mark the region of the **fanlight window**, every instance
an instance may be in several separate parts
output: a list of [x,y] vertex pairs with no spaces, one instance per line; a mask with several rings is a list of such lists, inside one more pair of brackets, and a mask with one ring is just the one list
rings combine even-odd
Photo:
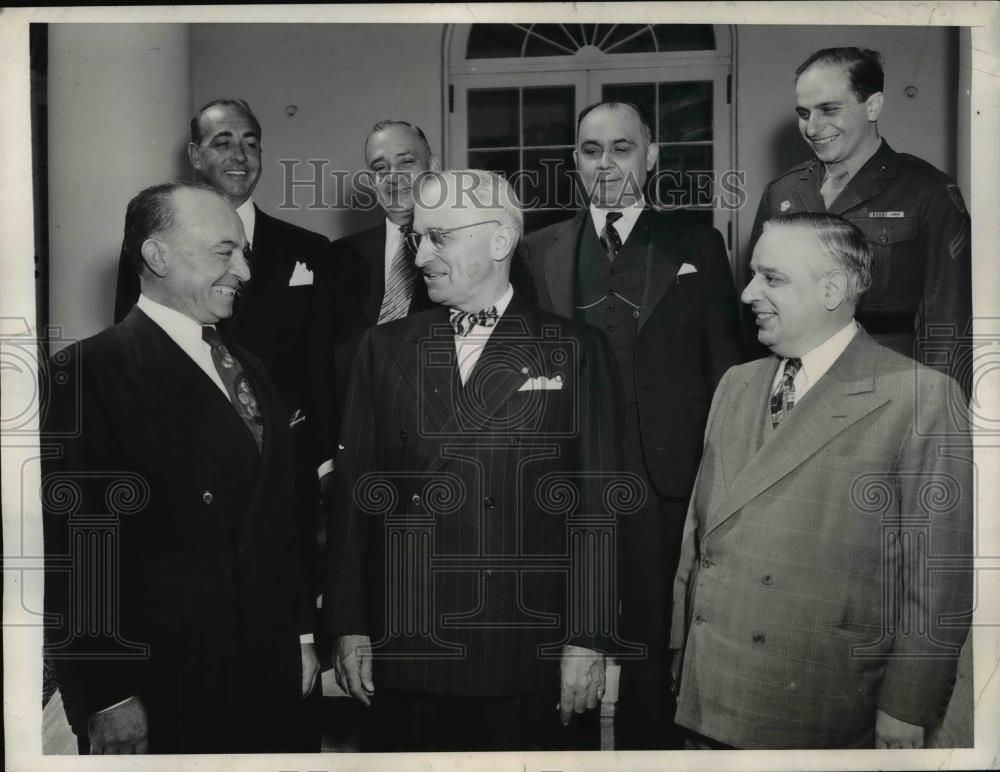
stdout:
[[477,24],[470,30],[465,59],[538,57],[575,55],[582,50],[593,49],[608,54],[649,53],[707,50],[716,49],[713,25],[660,24],[656,25],[624,24],[569,24]]

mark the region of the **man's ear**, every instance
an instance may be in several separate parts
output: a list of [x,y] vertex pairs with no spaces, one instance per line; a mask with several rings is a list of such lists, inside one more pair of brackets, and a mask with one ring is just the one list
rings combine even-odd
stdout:
[[516,247],[515,238],[515,229],[509,225],[501,225],[494,233],[490,240],[491,250],[491,259],[497,262],[501,262],[511,255]]
[[166,275],[168,262],[165,247],[161,242],[154,238],[147,238],[141,246],[140,253],[144,262],[149,270],[158,277],[162,278]]
[[439,158],[436,154],[432,154],[429,159],[428,167],[430,171],[437,172],[441,170],[441,166]]
[[201,162],[199,146],[193,142],[189,142],[187,146],[187,156],[192,167],[196,170],[201,171],[202,167]]
[[655,142],[651,142],[647,147],[646,156],[646,168],[647,172],[653,169],[658,159],[659,153],[659,147]]
[[840,307],[847,300],[848,280],[847,274],[841,270],[834,270],[825,277],[824,289],[825,295],[825,306],[828,311],[832,311]]
[[866,112],[868,121],[872,122],[877,120],[883,106],[884,96],[884,92],[875,92],[869,96],[866,102]]

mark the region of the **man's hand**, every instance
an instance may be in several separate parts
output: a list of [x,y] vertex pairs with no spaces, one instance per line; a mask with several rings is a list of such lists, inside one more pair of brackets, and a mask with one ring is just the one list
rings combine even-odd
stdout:
[[919,749],[924,747],[924,728],[919,725],[909,723],[896,718],[880,710],[877,710],[875,733],[875,749]]
[[679,693],[680,683],[680,675],[683,661],[684,649],[675,649],[670,652],[671,656],[670,669],[670,687],[671,691],[675,696]]
[[301,651],[301,676],[302,696],[305,697],[314,689],[320,669],[314,643],[300,643]]
[[107,710],[90,715],[88,726],[90,753],[94,755],[148,754],[148,723],[146,711],[139,697],[133,696],[123,703]]
[[336,679],[341,688],[367,706],[371,704],[370,698],[375,689],[372,677],[372,656],[369,636],[364,635],[347,635],[336,638],[336,650],[334,656],[334,669]]
[[605,658],[603,654],[589,649],[568,644],[563,650],[561,665],[561,683],[560,718],[563,725],[568,725],[573,712],[580,713],[595,707],[603,696],[605,687]]

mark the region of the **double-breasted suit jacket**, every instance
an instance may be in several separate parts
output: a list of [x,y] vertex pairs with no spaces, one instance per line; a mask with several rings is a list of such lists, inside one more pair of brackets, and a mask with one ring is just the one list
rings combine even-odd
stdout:
[[959,651],[970,622],[973,480],[962,394],[953,380],[876,344],[861,328],[841,356],[772,431],[768,401],[779,358],[773,356],[730,369],[720,383],[709,419],[705,451],[686,521],[682,554],[675,585],[671,648],[685,648],[678,702],[677,723],[727,744],[742,748],[873,747],[876,708],[907,722],[933,727],[948,706]]
[[347,401],[338,462],[338,507],[329,531],[336,552],[324,601],[327,631],[334,635],[365,634],[373,640],[375,688],[429,695],[502,696],[558,689],[558,657],[565,642],[601,649],[613,627],[614,604],[605,570],[607,554],[595,562],[588,550],[613,548],[614,473],[618,469],[610,352],[597,332],[522,304],[515,292],[464,387],[458,377],[454,334],[443,306],[368,330],[359,344]]
[[86,736],[87,716],[137,694],[149,711],[150,752],[287,749],[294,729],[281,723],[300,698],[300,633],[312,631],[311,612],[289,508],[294,506],[292,442],[285,408],[261,364],[240,347],[231,347],[253,387],[264,421],[262,451],[226,396],[180,347],[139,309],[133,309],[122,323],[54,355],[49,362],[42,444],[46,451],[42,481],[47,569],[46,609],[53,616],[47,634],[47,653],[56,667],[69,719],[77,733]]

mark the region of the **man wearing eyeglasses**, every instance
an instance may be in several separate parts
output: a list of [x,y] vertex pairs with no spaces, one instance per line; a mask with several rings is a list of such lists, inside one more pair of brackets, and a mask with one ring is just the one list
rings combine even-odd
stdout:
[[713,390],[726,369],[740,360],[738,302],[722,239],[717,231],[689,222],[682,213],[663,213],[649,207],[644,192],[648,173],[656,164],[658,150],[649,123],[637,105],[609,101],[586,108],[579,116],[574,156],[588,204],[572,219],[529,234],[522,249],[541,307],[587,323],[607,333],[624,387],[624,428],[625,468],[643,478],[648,493],[643,510],[619,519],[618,583],[621,603],[620,636],[646,648],[644,657],[621,659],[620,693],[615,716],[615,747],[622,749],[679,748],[683,739],[673,723],[674,703],[669,691],[667,647],[671,585],[678,558],[684,516],[700,456],[703,431]]
[[437,307],[366,330],[359,345],[349,387],[337,466],[336,519],[331,521],[329,578],[324,597],[326,631],[335,637],[335,672],[342,687],[368,708],[362,748],[383,751],[503,751],[598,747],[597,712],[593,711],[604,691],[604,634],[614,613],[614,597],[589,597],[586,591],[609,583],[607,555],[588,561],[585,546],[614,533],[603,495],[617,468],[613,367],[605,339],[595,330],[528,306],[510,283],[510,262],[523,228],[522,214],[510,184],[494,173],[469,170],[424,175],[415,190],[414,230],[410,240],[422,284]]

